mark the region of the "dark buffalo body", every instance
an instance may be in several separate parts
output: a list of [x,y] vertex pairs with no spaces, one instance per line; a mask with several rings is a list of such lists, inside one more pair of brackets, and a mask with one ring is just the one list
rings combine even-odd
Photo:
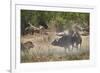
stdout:
[[79,33],[78,32],[74,32],[76,33],[73,33],[72,39],[73,45],[75,42],[76,46],[77,48],[80,43],[81,46],[82,40],[82,39]]
[[65,35],[63,36],[59,39],[58,40],[54,40],[52,43],[52,45],[58,46],[66,48],[70,48],[68,47],[73,44],[72,37],[68,35]]
[[75,48],[76,47],[80,44],[81,46],[82,40],[82,39],[79,33],[77,32],[73,33],[75,32],[73,32],[68,35],[64,35],[60,38],[56,40],[55,39],[52,43],[52,45],[57,46],[64,47],[66,50],[66,48],[70,48],[71,45],[73,49],[75,43],[76,44]]

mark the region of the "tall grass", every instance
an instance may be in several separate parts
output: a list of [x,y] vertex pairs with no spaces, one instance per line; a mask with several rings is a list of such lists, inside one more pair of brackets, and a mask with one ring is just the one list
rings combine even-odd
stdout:
[[87,36],[82,36],[82,45],[81,49],[77,50],[77,49],[72,50],[74,51],[67,51],[67,53],[65,53],[65,49],[62,47],[55,46],[51,45],[51,43],[55,37],[54,33],[50,32],[50,34],[46,35],[39,34],[37,35],[29,35],[21,38],[21,42],[22,41],[24,42],[28,40],[29,42],[29,40],[33,42],[35,46],[28,51],[30,52],[25,52],[21,51],[21,62],[24,63],[35,62],[39,62],[54,61],[60,61],[75,60],[88,60],[89,58],[89,37]]

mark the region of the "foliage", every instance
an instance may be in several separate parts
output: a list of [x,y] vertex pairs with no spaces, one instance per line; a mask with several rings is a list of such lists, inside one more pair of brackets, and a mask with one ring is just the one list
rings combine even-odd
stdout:
[[57,32],[59,29],[59,31],[63,31],[63,29],[65,29],[71,26],[72,25],[77,23],[78,24],[84,27],[85,26],[89,26],[89,13],[85,13],[75,12],[64,12],[56,11],[58,12],[54,11],[43,11],[29,10],[21,10],[21,25],[25,26],[29,21],[30,23],[31,21],[32,25],[39,27],[38,26],[42,24],[46,24],[46,25],[50,26],[54,25],[56,27],[50,27],[53,28],[57,28]]

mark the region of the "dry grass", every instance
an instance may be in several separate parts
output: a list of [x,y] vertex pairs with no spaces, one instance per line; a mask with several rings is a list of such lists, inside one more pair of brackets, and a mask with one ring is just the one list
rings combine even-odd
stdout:
[[27,63],[32,62],[38,62],[53,61],[59,61],[74,60],[82,60],[89,59],[89,37],[87,36],[82,36],[82,43],[81,47],[82,45],[81,49],[77,50],[76,48],[72,51],[67,51],[67,49],[65,54],[65,49],[62,47],[55,46],[51,45],[51,43],[56,37],[54,32],[51,32],[47,35],[37,34],[33,35],[29,35],[22,37],[21,36],[21,40],[22,42],[31,41],[34,43],[35,47],[30,49],[29,52],[30,53],[24,52],[25,53],[21,52],[21,62],[24,63],[29,62]]

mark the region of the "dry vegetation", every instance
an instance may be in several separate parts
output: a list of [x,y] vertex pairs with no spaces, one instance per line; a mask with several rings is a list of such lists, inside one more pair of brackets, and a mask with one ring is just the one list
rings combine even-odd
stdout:
[[24,63],[29,62],[27,63],[32,62],[39,62],[54,61],[60,61],[75,60],[84,60],[89,59],[89,36],[82,36],[82,45],[81,49],[77,50],[76,48],[72,51],[66,51],[66,52],[65,54],[65,49],[62,47],[55,46],[51,45],[51,43],[56,37],[54,32],[49,32],[49,33],[48,35],[38,34],[30,35],[26,35],[22,37],[21,36],[21,41],[24,42],[28,41],[32,41],[35,46],[29,50],[29,53],[25,52],[22,52],[21,50],[21,62]]
[[[78,12],[73,12],[51,11],[28,10],[21,10],[21,44],[23,42],[31,41],[34,45],[34,47],[30,49],[29,47],[29,51],[25,52],[21,51],[21,61],[22,63],[37,62],[54,61],[59,61],[76,60],[85,60],[89,59],[89,50],[90,52],[89,45],[89,36],[90,17],[90,13]],[[64,49],[63,47],[55,46],[51,45],[55,38],[60,38],[55,34],[61,32],[62,32],[66,30],[71,30],[73,25],[78,25],[80,29],[79,32],[81,29],[84,33],[84,31],[89,32],[86,34],[85,32],[85,36],[82,36],[82,44],[80,49],[74,48],[74,49],[69,51]],[[41,25],[43,28],[42,30],[40,27]],[[48,34],[46,33],[44,32],[48,32]],[[77,27],[76,29],[78,30]],[[81,34],[83,34],[82,32]],[[36,29],[37,28],[39,29]],[[46,30],[48,31],[45,31]]]

